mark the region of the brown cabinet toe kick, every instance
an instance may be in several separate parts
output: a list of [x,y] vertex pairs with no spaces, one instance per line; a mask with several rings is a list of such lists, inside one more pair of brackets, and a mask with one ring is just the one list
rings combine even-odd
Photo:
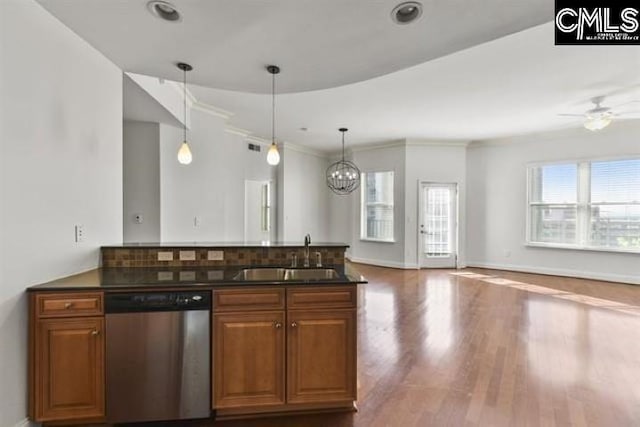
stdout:
[[289,404],[277,405],[269,407],[261,406],[220,409],[216,410],[216,421],[244,419],[268,417],[276,417],[286,415],[294,416],[298,415],[343,412],[357,412],[357,407],[355,401],[349,399],[348,401],[327,403],[305,404]]

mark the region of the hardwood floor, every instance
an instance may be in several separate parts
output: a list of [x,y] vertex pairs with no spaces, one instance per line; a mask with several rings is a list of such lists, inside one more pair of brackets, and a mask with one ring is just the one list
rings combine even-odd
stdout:
[[354,413],[206,423],[196,422],[188,425],[226,427],[274,427],[473,426],[640,426],[640,286],[479,269],[453,270],[398,270],[355,265],[371,282],[359,287],[358,412]]

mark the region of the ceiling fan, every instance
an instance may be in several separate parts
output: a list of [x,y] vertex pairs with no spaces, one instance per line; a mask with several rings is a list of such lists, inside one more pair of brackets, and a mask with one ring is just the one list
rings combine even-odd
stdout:
[[588,110],[582,114],[559,114],[559,116],[570,117],[577,117],[584,118],[583,126],[587,129],[593,131],[598,131],[603,129],[610,125],[615,118],[637,113],[635,112],[614,112],[613,110],[626,105],[640,101],[633,101],[618,105],[614,107],[607,107],[602,105],[605,100],[605,96],[599,96],[591,99],[590,102],[594,104],[594,108]]

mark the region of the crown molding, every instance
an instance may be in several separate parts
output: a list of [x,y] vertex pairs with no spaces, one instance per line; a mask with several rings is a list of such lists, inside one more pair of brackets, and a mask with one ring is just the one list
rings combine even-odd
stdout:
[[212,115],[221,118],[225,120],[228,120],[235,114],[231,112],[199,101],[194,102],[191,106],[192,109]]
[[251,131],[229,125],[226,125],[224,129],[225,132],[231,134],[236,135],[241,137],[248,142],[250,142],[262,145],[270,145],[271,142],[269,140],[253,135]]
[[466,147],[470,145],[472,141],[470,140],[439,140],[441,141],[433,140],[409,139],[405,139],[405,146],[417,146],[440,147]]
[[[363,144],[350,147],[346,152],[354,153],[367,151],[374,150],[390,148],[398,147],[402,147],[406,145],[406,140],[395,140],[378,143],[367,144]],[[341,149],[339,152],[341,153]]]
[[[190,108],[202,112],[207,113],[214,116],[221,118],[225,120],[229,120],[234,114],[233,112],[199,101],[187,87],[186,90],[187,98],[187,102]],[[182,95],[184,90],[183,84],[178,82],[171,81],[166,82],[175,90]]]
[[251,135],[251,132],[247,130],[240,128],[235,127],[230,125],[226,125],[224,129],[225,132],[231,134],[240,136],[245,138]]
[[283,142],[281,145],[286,149],[306,154],[308,154],[323,158],[324,159],[328,159],[331,154],[324,152],[308,147],[289,142]]

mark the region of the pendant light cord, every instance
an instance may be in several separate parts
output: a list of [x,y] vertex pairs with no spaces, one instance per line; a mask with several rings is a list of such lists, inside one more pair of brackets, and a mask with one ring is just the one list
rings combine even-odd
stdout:
[[186,68],[187,67],[183,68],[183,82],[184,112],[183,133],[183,142],[185,142],[186,144],[187,139],[186,135],[187,131],[187,127],[186,123],[187,117],[187,104],[186,83]]
[[346,132],[342,131],[342,160],[344,163],[345,155],[345,144],[344,137],[345,133]]
[[273,73],[272,76],[272,144],[275,144],[275,73]]

